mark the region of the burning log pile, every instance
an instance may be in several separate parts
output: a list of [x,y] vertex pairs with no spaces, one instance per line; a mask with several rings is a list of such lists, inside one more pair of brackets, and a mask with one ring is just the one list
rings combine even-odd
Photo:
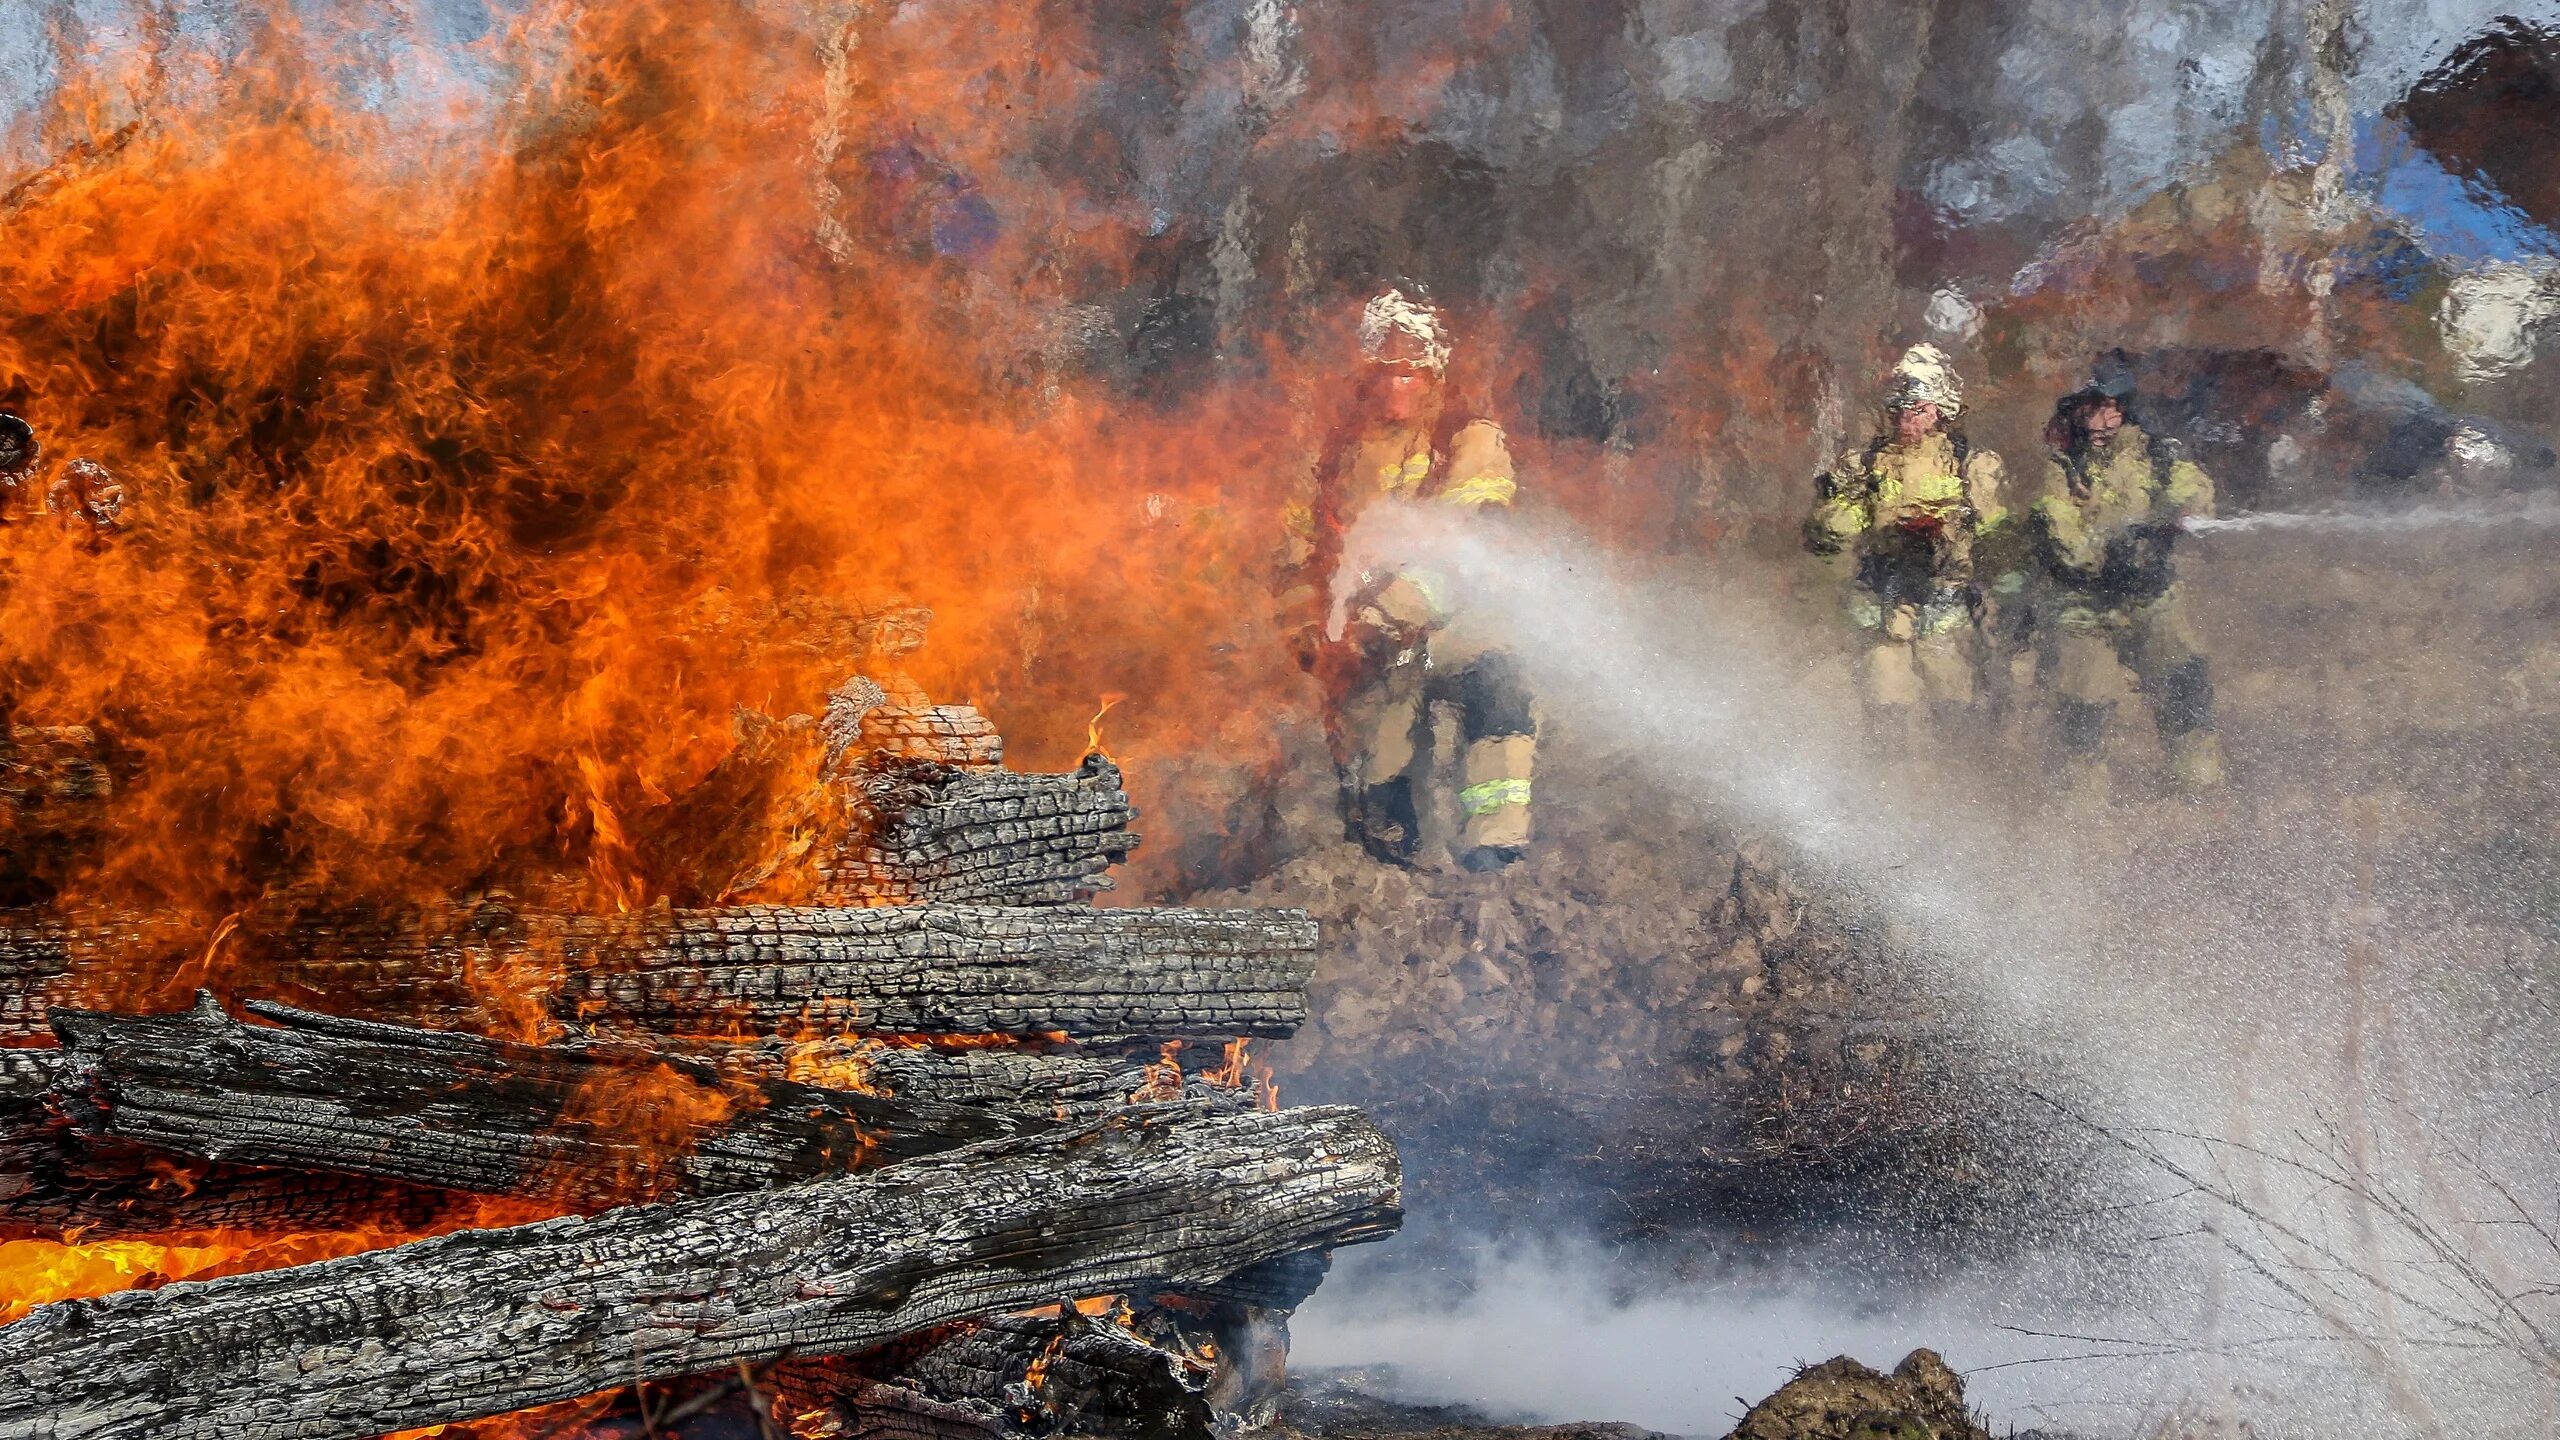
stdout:
[[[1297,911],[1096,909],[1085,904],[1134,841],[1117,768],[1098,754],[1063,776],[999,770],[1000,744],[973,710],[900,703],[866,680],[838,691],[819,730],[835,828],[801,857],[820,901],[582,914],[497,895],[406,911],[279,904],[201,937],[175,917],[24,912],[0,929],[0,1033],[53,1046],[0,1049],[0,1237],[79,1242],[364,1231],[384,1242],[360,1253],[43,1305],[0,1332],[0,1437],[372,1436],[633,1391],[651,1429],[650,1383],[716,1399],[721,1374],[774,1434],[1194,1434],[1270,1403],[1284,1375],[1285,1317],[1321,1281],[1330,1249],[1390,1234],[1400,1217],[1395,1148],[1355,1109],[1279,1109],[1270,1082],[1247,1075],[1251,1037],[1288,1035],[1304,1018],[1317,934]],[[240,974],[218,954],[251,955],[266,997],[197,989],[191,1009],[123,1001],[153,955],[180,977]],[[1221,1063],[1184,1073],[1183,1044],[1224,1041]],[[596,1399],[555,1434],[601,1419]]]

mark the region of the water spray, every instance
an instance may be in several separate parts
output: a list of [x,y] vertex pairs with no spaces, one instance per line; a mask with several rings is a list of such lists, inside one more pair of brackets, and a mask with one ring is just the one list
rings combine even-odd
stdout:
[[[1530,521],[1417,506],[1374,506],[1345,540],[1344,573],[1424,572],[1443,584],[1468,644],[1511,647],[1561,728],[1746,827],[1783,837],[1799,865],[1882,927],[1890,962],[1963,1032],[1960,1042],[2129,1158],[2084,1181],[2057,1180],[2046,1204],[2090,1219],[2088,1235],[1973,1275],[2026,1333],[2134,1337],[2042,1361],[2093,1364],[2072,1387],[2126,1406],[2249,1388],[2252,1425],[2268,1436],[2448,1434],[2429,1415],[2462,1415],[2474,1434],[2525,1433],[2517,1400],[2546,1369],[2542,1304],[2443,1264],[2446,1246],[2540,1284],[2551,1267],[2474,1218],[2503,1212],[2500,1186],[2548,1184],[2538,1073],[2511,1058],[2548,1053],[2555,1019],[2529,988],[2504,989],[2485,954],[2448,967],[2434,950],[2353,941],[2359,980],[2342,985],[2338,905],[2319,880],[2342,842],[2315,829],[2263,827],[2242,799],[2221,809],[2077,815],[2000,768],[2004,757],[1931,784],[1873,745],[1829,647],[1770,602],[1771,589],[1731,570],[1635,573],[1590,538]],[[2385,515],[2276,513],[2194,523],[2198,531],[2285,529],[2341,534],[2550,524],[2560,505],[2440,506]],[[2383,1060],[2343,1070],[2337,1056],[2359,1034]],[[2355,1136],[2349,1164],[2326,1147],[2332,1135]],[[1965,1342],[1974,1355],[2002,1348],[1987,1334]]]
[[2537,496],[2521,504],[2482,503],[2431,505],[2396,511],[2269,511],[2221,517],[2190,517],[2180,522],[2183,532],[2202,535],[2264,531],[2348,535],[2410,535],[2445,529],[2483,530],[2560,527],[2560,499]]

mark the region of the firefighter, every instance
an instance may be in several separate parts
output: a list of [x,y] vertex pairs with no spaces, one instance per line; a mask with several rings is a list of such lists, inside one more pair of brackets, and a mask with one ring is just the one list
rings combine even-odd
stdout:
[[2008,528],[1999,456],[1970,445],[1957,421],[1963,410],[1961,383],[1940,347],[1924,343],[1907,350],[1891,375],[1879,432],[1867,445],[1844,453],[1818,481],[1817,501],[1806,527],[1807,546],[1819,555],[1849,554],[1855,566],[1847,600],[1851,619],[1867,635],[1859,686],[1871,722],[1884,745],[1915,748],[1976,701],[1982,596],[1976,584],[1977,549],[1994,545]]
[[[1381,860],[1412,866],[1419,857],[1432,773],[1431,710],[1436,703],[1454,707],[1462,745],[1454,787],[1460,823],[1456,858],[1469,870],[1491,870],[1519,860],[1530,842],[1531,785],[1537,723],[1517,658],[1466,633],[1440,581],[1423,569],[1385,567],[1346,574],[1345,535],[1364,511],[1375,505],[1433,506],[1471,514],[1510,507],[1516,494],[1516,471],[1503,429],[1451,402],[1445,379],[1451,349],[1439,313],[1424,300],[1392,287],[1364,306],[1358,330],[1362,362],[1356,388],[1315,469],[1313,501],[1292,518],[1303,656],[1322,684],[1327,732],[1349,835]],[[1341,600],[1339,628],[1322,622],[1329,597]]]
[[2191,794],[2212,790],[2224,780],[2209,668],[2188,618],[2174,566],[2174,546],[2186,519],[2212,514],[2215,488],[2207,472],[2184,457],[2174,441],[2144,433],[2133,414],[2131,376],[2113,365],[2087,387],[2060,400],[2048,434],[2055,440],[2029,520],[2040,573],[2038,609],[2054,696],[2055,733],[2075,790],[2085,802],[2104,803],[2109,785],[2106,737],[2114,706],[2127,692],[2127,676],[2149,704],[2178,789]]

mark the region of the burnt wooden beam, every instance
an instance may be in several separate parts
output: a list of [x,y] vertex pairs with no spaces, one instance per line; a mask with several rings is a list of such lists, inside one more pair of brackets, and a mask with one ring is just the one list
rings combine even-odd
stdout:
[[867,1086],[883,1094],[913,1101],[934,1101],[1018,1114],[1043,1114],[1078,1121],[1126,1104],[1145,1087],[1155,1046],[1140,1052],[1064,1050],[942,1049],[927,1046],[878,1051],[863,1058]]
[[160,1152],[110,1137],[82,1137],[63,1115],[58,1090],[73,1062],[72,1052],[52,1048],[0,1050],[0,1239],[84,1237],[98,1239],[233,1229],[273,1232],[343,1230],[374,1226],[421,1231],[435,1225],[463,1198],[445,1189],[246,1167]]
[[57,1009],[52,1018],[64,1048],[53,1095],[78,1142],[123,1142],[229,1164],[346,1173],[482,1193],[534,1197],[583,1211],[633,1201],[764,1189],[1025,1132],[1028,1123],[965,1107],[898,1100],[777,1080],[725,1076],[703,1061],[647,1050],[543,1047],[324,1016],[254,1002],[249,1009],[276,1024],[250,1025],[231,1018],[206,995],[191,1012],[142,1018]]
[[0,1331],[0,1440],[185,1440],[358,1437],[512,1411],[630,1383],[797,1355],[856,1353],[956,1322],[1022,1311],[1059,1298],[1203,1287],[1276,1254],[1382,1238],[1399,1223],[1399,1170],[1392,1143],[1355,1110],[1328,1108],[1206,1116],[1174,1106],[776,1191],[637,1207],[501,1230],[467,1231],[344,1259],[45,1306]]
[[520,1019],[508,1002],[526,996],[561,1022],[629,1033],[674,1035],[767,1032],[799,1025],[877,1033],[1282,1036],[1304,1022],[1317,930],[1302,911],[976,906],[752,907],[600,917],[522,910],[494,899],[475,905],[401,911],[316,911],[242,921],[217,942],[167,919],[81,921],[50,916],[0,926],[0,1039],[38,1036],[46,1008],[141,1009],[144,1001],[182,1005],[160,977],[180,974],[218,988],[235,966],[263,991],[370,1018],[493,1030]]
[[1128,827],[1134,815],[1117,766],[1097,754],[1072,773],[1028,773],[975,768],[874,754],[839,780],[855,796],[852,838],[819,859],[818,898],[830,904],[923,903],[1033,905],[1081,904],[1112,885],[1108,873],[1139,841]]
[[375,1231],[422,1233],[485,1220],[476,1197],[441,1188],[327,1173],[291,1171],[208,1162],[116,1141],[90,1145],[66,1134],[0,1180],[0,1239],[96,1240],[172,1238],[212,1231],[247,1231],[269,1236],[310,1232]]

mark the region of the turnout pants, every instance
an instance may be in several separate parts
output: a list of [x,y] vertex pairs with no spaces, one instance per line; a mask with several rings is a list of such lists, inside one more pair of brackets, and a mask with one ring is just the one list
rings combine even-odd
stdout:
[[1456,710],[1462,748],[1455,784],[1462,855],[1519,850],[1528,844],[1536,727],[1528,688],[1516,658],[1504,651],[1483,649],[1456,658],[1419,652],[1402,663],[1369,667],[1337,696],[1332,725],[1352,836],[1383,858],[1409,862],[1418,850],[1431,754],[1431,710],[1438,703]]
[[2214,731],[2214,700],[2209,664],[2193,631],[2179,587],[2173,585],[2154,599],[2110,605],[2068,600],[2059,606],[2052,640],[2057,737],[2066,759],[2082,766],[2103,764],[2105,734],[2116,703],[2136,691],[2147,701],[2177,782],[2185,789],[2209,789],[2222,779],[2221,755]]

